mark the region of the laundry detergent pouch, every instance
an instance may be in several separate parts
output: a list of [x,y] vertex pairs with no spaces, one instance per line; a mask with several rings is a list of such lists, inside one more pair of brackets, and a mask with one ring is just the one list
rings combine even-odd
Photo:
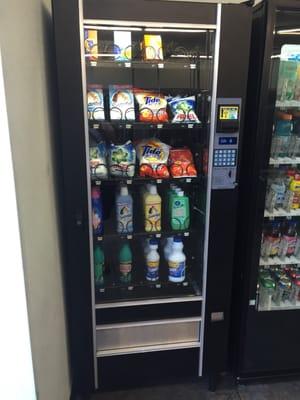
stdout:
[[175,96],[177,97],[167,97],[167,101],[173,116],[172,123],[198,123],[200,122],[197,116],[195,111],[196,105],[196,100],[195,96],[191,96],[185,97]]
[[109,164],[109,171],[112,176],[133,177],[135,170],[136,152],[133,145],[131,141],[127,141],[126,143],[121,145],[111,144],[109,150],[108,162]]
[[166,144],[155,138],[144,140],[137,145],[137,154],[139,161],[139,170],[140,176],[147,176],[155,178],[169,178],[169,173],[168,169],[167,164],[169,153],[170,146]]
[[132,87],[128,85],[109,85],[109,98],[110,116],[111,120],[135,120],[134,99]]
[[156,92],[140,90],[135,88],[135,97],[137,102],[139,106],[139,121],[144,122],[161,123],[168,122],[168,115],[166,110],[167,106],[167,102],[165,98],[162,94]]
[[101,142],[94,146],[90,146],[89,152],[90,166],[91,176],[95,176],[101,178],[107,178],[107,174],[106,153],[106,145],[104,141],[101,141]]
[[191,177],[196,177],[197,173],[195,165],[194,166],[193,156],[189,148],[184,148],[180,149],[171,149],[169,157],[169,168],[172,178]]
[[91,120],[103,120],[105,119],[104,108],[104,103],[103,90],[101,85],[88,85],[87,101],[88,105],[87,107],[88,109],[88,119]]

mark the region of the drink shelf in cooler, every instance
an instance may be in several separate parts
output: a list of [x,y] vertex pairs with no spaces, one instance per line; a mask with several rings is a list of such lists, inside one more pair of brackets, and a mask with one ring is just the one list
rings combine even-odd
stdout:
[[161,123],[152,123],[129,121],[115,121],[89,120],[89,128],[99,129],[100,128],[105,129],[105,126],[111,126],[116,129],[127,130],[131,130],[148,131],[152,129],[156,129],[175,130],[199,129],[203,127],[202,123],[186,122],[188,123],[173,123],[169,122]]
[[290,158],[292,157],[279,157],[277,158],[270,158],[269,163],[269,165],[295,165],[300,164],[300,157]]
[[283,101],[277,100],[276,103],[276,107],[279,108],[289,109],[290,108],[300,108],[300,101],[294,100],[287,100]]
[[96,185],[107,184],[112,184],[141,185],[149,183],[156,184],[169,184],[173,183],[180,184],[190,183],[199,184],[204,182],[205,178],[201,176],[192,178],[177,178],[159,179],[155,179],[147,177],[141,177],[137,176],[133,177],[112,177],[104,179],[103,178],[99,178],[95,175],[91,176],[92,183]]
[[269,257],[266,259],[261,257],[259,263],[260,266],[275,265],[283,265],[298,264],[300,263],[300,259],[295,257],[296,256],[291,256],[289,257],[282,258],[276,257]]
[[270,212],[267,210],[264,211],[264,217],[268,218],[281,217],[288,217],[286,218],[300,216],[300,209],[296,209],[289,211],[287,211],[282,208],[277,208],[279,209],[274,209],[274,211],[272,212]]
[[287,310],[300,309],[300,301],[297,301],[296,304],[294,304],[287,300],[288,301],[283,302],[282,301],[280,305],[276,305],[272,300],[271,304],[271,308],[259,306],[258,309],[260,311],[280,311]]

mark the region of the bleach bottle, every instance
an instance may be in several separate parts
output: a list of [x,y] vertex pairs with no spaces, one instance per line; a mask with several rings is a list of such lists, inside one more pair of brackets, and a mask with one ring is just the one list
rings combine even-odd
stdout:
[[183,252],[183,246],[182,239],[179,237],[175,237],[174,236],[172,249],[168,259],[169,273],[169,281],[172,282],[179,283],[184,281],[185,279],[186,261],[186,257],[184,253]]
[[159,270],[160,256],[157,250],[158,250],[158,245],[157,240],[153,239],[150,239],[149,244],[149,250],[147,254],[146,255],[146,279],[149,281],[157,281],[159,278]]

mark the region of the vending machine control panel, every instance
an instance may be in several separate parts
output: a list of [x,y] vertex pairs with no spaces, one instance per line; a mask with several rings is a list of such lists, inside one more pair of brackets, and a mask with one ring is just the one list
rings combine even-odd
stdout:
[[236,179],[237,173],[238,152],[239,144],[240,118],[241,108],[241,98],[217,98],[216,117],[216,130],[214,135],[213,164],[212,189],[234,189],[237,185]]

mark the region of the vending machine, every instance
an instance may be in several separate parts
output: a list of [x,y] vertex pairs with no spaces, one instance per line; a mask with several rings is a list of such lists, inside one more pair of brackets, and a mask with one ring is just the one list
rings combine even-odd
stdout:
[[300,372],[299,328],[300,306],[300,249],[300,177],[299,173],[300,151],[300,7],[299,1],[269,1],[263,2],[254,9],[249,82],[249,93],[246,105],[246,120],[240,185],[241,195],[237,249],[234,307],[233,341],[236,350],[235,365],[237,378],[241,381],[272,375],[286,375]]
[[227,368],[228,331],[230,318],[231,287],[239,177],[240,147],[242,139],[252,11],[246,5],[224,6],[213,4],[142,0],[55,0],[53,4],[60,113],[60,128],[64,189],[64,242],[66,265],[65,269],[73,388],[75,394],[88,392],[108,386],[148,384],[153,381],[210,375],[212,387],[215,377]]

